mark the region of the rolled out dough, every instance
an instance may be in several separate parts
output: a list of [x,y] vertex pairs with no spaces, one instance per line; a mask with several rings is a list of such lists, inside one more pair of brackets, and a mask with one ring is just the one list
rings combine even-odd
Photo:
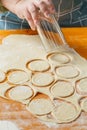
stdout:
[[0,71],[0,82],[3,82],[4,81],[6,77],[4,72],[2,71]]
[[[86,99],[82,100],[81,106],[80,106],[78,97],[84,98],[84,96],[83,92],[87,94],[87,61],[78,54],[72,49],[68,46],[64,46],[58,47],[58,51],[57,49],[51,52],[45,52],[45,51],[41,43],[42,43],[39,37],[40,36],[18,35],[12,35],[7,37],[3,40],[3,44],[0,47],[0,72],[1,70],[0,78],[1,76],[0,83],[0,95],[1,97],[8,98],[18,101],[22,100],[25,102],[26,98],[27,99],[27,103],[25,103],[28,110],[37,117],[42,119],[46,121],[50,121],[58,123],[65,123],[70,122],[76,119],[79,115],[82,109],[83,110],[87,113],[87,109],[86,111],[87,106]],[[49,97],[47,98],[43,98],[43,96],[38,99],[34,97],[39,93]],[[54,101],[55,97],[59,102],[60,103],[56,104],[55,105]],[[81,93],[77,92],[76,89],[78,89]],[[82,78],[85,77],[84,79]],[[31,85],[30,87],[28,86]]]

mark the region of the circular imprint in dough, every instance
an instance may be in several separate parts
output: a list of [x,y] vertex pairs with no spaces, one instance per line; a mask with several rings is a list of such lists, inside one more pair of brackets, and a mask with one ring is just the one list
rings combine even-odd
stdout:
[[58,75],[65,78],[74,78],[78,76],[79,75],[79,71],[73,66],[67,65],[69,66],[62,66],[58,68],[56,68],[56,71],[57,75]]
[[84,95],[87,95],[87,76],[86,78],[80,79],[77,83],[77,92]]
[[28,110],[32,113],[38,115],[42,115],[47,114],[51,112],[53,108],[53,105],[51,101],[47,99],[34,99],[34,101],[33,99],[27,107]]
[[8,78],[7,76],[9,82],[13,84],[20,84],[24,83],[30,79],[30,75],[28,75],[25,71],[19,70],[12,70],[14,71],[10,71],[8,74]]
[[54,80],[54,78],[52,74],[50,73],[37,73],[39,74],[35,74],[32,78],[32,83],[37,86],[42,87],[50,85]]
[[49,59],[52,61],[62,63],[60,64],[64,64],[70,62],[70,58],[66,55],[61,53],[53,53],[49,55]]
[[9,97],[14,100],[22,100],[30,98],[33,94],[33,90],[28,86],[17,86],[15,87],[10,89],[9,92]]
[[87,98],[83,98],[81,102],[81,109],[86,112],[87,112]]
[[35,71],[42,72],[40,71],[44,72],[42,71],[47,71],[50,67],[48,63],[46,61],[42,60],[37,59],[39,60],[34,60],[30,62],[27,64],[27,68],[33,71]]
[[77,111],[74,105],[69,103],[64,102],[62,103],[58,106],[54,108],[53,113],[53,114],[55,118],[58,122],[59,123],[65,123],[70,122],[76,119],[77,117],[78,112]]
[[0,82],[3,82],[4,81],[6,77],[5,78],[5,73],[0,70]]
[[74,89],[70,82],[64,81],[58,81],[58,82],[53,85],[55,86],[52,86],[51,91],[51,92],[54,96],[55,97],[66,97],[72,95],[74,91]]

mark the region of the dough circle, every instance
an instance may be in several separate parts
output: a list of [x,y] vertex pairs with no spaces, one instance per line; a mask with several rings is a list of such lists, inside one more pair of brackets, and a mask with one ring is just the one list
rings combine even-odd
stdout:
[[30,79],[30,76],[24,71],[18,70],[14,70],[16,71],[11,71],[8,75],[8,81],[13,84],[20,84],[24,83]]
[[87,77],[82,79],[77,83],[77,92],[84,95],[87,95]]
[[4,72],[0,70],[0,82],[3,82],[4,81],[6,77]]
[[48,63],[46,61],[42,60],[35,60],[31,61],[27,66],[29,70],[30,69],[32,71],[36,71],[40,72],[43,71],[47,71],[50,67]]
[[49,58],[50,60],[58,63],[65,64],[63,63],[68,63],[70,61],[69,57],[64,54],[58,53],[54,53],[50,55]]
[[32,113],[38,115],[42,115],[47,114],[51,112],[53,108],[53,105],[51,101],[47,99],[33,99],[27,107],[28,110]]
[[73,66],[68,65],[66,66],[62,66],[56,69],[56,71],[57,75],[58,75],[65,78],[74,78],[79,75],[79,71]]
[[73,121],[75,118],[76,120],[77,114],[78,113],[74,105],[69,103],[64,102],[62,103],[58,106],[55,108],[54,107],[53,114],[53,115],[58,122],[59,123],[64,123],[65,121],[65,123]]
[[52,74],[50,73],[37,73],[39,74],[35,74],[32,78],[32,83],[37,86],[42,87],[50,85],[54,80],[54,78]]
[[30,98],[33,94],[33,92],[31,88],[27,86],[17,86],[9,90],[9,96],[11,99],[18,100],[22,100]]
[[83,98],[81,102],[81,109],[86,112],[87,112],[87,98]]
[[51,93],[55,96],[53,97],[63,97],[70,96],[72,93],[73,95],[74,89],[70,82],[64,81],[59,81],[53,85],[51,89]]

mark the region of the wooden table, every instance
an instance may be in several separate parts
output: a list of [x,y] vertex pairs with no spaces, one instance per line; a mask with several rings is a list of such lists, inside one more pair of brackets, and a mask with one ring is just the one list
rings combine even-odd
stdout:
[[[0,120],[7,120],[11,121],[17,125],[19,129],[20,130],[87,130],[87,113],[82,113],[80,117],[75,121],[71,123],[65,124],[59,124],[58,126],[54,125],[48,123],[46,124],[33,116],[26,110],[25,105],[23,105],[14,101],[10,101],[0,98]],[[63,28],[62,30],[69,45],[75,49],[79,54],[87,59],[87,28]],[[28,34],[26,35],[33,34],[33,35],[38,33],[36,31],[26,30],[10,30],[6,31],[0,31],[0,44],[2,40],[5,36],[12,34]]]

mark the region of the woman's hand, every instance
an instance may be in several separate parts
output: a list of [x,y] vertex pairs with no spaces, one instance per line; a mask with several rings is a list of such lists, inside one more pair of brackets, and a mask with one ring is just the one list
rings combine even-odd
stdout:
[[30,26],[34,31],[36,24],[38,24],[39,20],[39,16],[38,18],[39,15],[39,12],[44,13],[42,14],[46,17],[50,16],[48,15],[51,14],[55,12],[55,10],[51,0],[18,0],[14,6],[14,12],[18,17],[22,19],[26,19],[28,22]]

